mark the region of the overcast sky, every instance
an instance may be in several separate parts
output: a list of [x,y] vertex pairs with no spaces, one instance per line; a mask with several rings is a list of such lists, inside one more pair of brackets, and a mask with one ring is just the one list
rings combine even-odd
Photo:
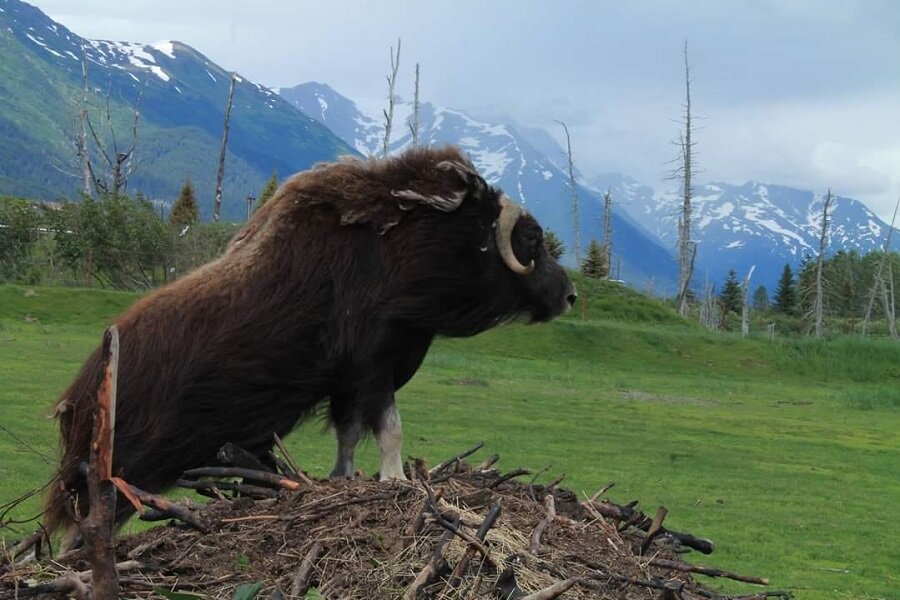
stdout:
[[191,45],[220,65],[270,87],[287,87],[315,79],[370,107],[384,101],[390,46],[403,38],[398,93],[411,97],[414,63],[421,62],[421,99],[486,117],[507,116],[531,126],[543,127],[561,140],[557,118],[570,124],[575,162],[586,175],[618,171],[655,186],[664,178],[674,155],[684,91],[682,44],[688,42],[695,114],[703,117],[697,137],[701,181],[778,183],[859,198],[889,222],[900,187],[900,3],[889,0],[603,1],[581,0],[431,1],[121,0],[29,0],[57,20],[84,37],[151,43],[171,39]]

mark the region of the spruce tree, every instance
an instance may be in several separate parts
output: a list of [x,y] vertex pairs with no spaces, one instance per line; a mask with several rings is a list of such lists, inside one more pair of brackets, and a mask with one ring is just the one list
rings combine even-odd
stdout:
[[608,266],[606,263],[606,257],[600,245],[596,240],[592,240],[589,246],[587,254],[581,265],[581,270],[584,275],[594,278],[602,278],[607,276],[608,272]]
[[754,310],[761,312],[768,310],[769,306],[769,299],[767,290],[765,286],[761,285],[755,289],[752,299],[752,305]]
[[558,261],[565,252],[565,247],[557,235],[552,230],[545,230],[544,235],[544,242],[549,254],[556,260]]
[[173,206],[170,216],[170,224],[180,229],[195,224],[199,221],[199,211],[193,186],[189,178],[185,181],[178,199]]
[[260,208],[274,195],[277,190],[279,185],[278,181],[277,172],[273,171],[272,175],[261,192],[254,206],[253,211],[256,212]]
[[739,313],[742,311],[743,297],[741,286],[737,278],[736,273],[732,268],[729,272],[725,283],[720,294],[719,299],[722,306],[729,312]]
[[789,264],[786,264],[781,275],[774,299],[773,306],[774,310],[786,314],[793,314],[796,312],[797,300],[797,291],[793,272]]

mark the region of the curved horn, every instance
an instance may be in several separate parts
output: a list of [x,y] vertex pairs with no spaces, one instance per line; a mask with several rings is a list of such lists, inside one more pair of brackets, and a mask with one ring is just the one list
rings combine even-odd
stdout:
[[500,201],[501,209],[497,224],[495,237],[498,250],[506,266],[513,272],[519,275],[528,275],[535,269],[533,259],[528,266],[522,265],[514,254],[511,240],[513,228],[523,212],[521,208],[507,197],[502,196]]

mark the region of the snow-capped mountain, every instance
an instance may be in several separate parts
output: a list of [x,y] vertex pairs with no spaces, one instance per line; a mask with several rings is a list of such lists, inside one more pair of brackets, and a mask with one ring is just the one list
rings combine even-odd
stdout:
[[[796,267],[805,256],[816,256],[819,246],[824,194],[782,186],[749,182],[739,186],[722,183],[709,183],[695,187],[693,205],[693,238],[698,241],[697,268],[695,272],[695,284],[700,284],[707,273],[711,281],[721,283],[730,268],[742,276],[755,264],[754,280],[769,286],[776,282],[785,263]],[[681,198],[677,192],[657,193],[650,187],[619,176],[592,179],[595,185],[611,185],[621,204],[645,230],[656,236],[669,248],[675,248]],[[851,249],[863,253],[882,248],[889,226],[859,201],[833,194],[829,217],[828,253]],[[892,242],[894,249],[900,249],[900,235],[895,235]]]
[[[563,169],[566,157],[548,134],[538,131],[521,134],[517,125],[508,123],[491,123],[475,119],[462,111],[425,102],[419,106],[419,143],[423,145],[453,144],[462,149],[491,184],[498,186],[536,215],[544,227],[553,230],[564,242],[569,251],[568,262],[573,265],[573,243],[574,233],[568,178]],[[365,113],[355,103],[324,84],[312,82],[277,91],[298,109],[323,123],[363,155],[381,155],[384,129],[383,117]],[[630,219],[617,211],[613,217],[613,242],[614,266],[621,264],[619,276],[637,284],[652,276],[662,287],[673,279],[675,264],[671,253],[652,238],[639,231]],[[581,237],[583,250],[591,240],[602,238],[602,200],[581,182],[578,187]],[[412,136],[408,126],[413,110],[412,102],[395,102],[390,150],[393,154],[412,144]],[[551,158],[540,152],[530,140],[534,141],[546,150],[555,151],[556,157]]]
[[[190,177],[196,189],[204,213],[210,210],[231,74],[186,44],[168,41],[152,44],[83,39],[36,8],[18,0],[0,0],[0,192],[47,199],[77,195],[77,178],[68,173],[80,172],[73,144],[82,95],[82,64],[86,64],[89,114],[95,129],[111,143],[110,126],[105,120],[107,105],[120,146],[130,144],[134,109],[140,97],[140,118],[134,158],[139,167],[129,181],[128,192],[140,191],[154,199],[175,200],[186,177]],[[239,76],[236,80],[222,208],[227,218],[242,219],[246,216],[245,194],[257,194],[274,170],[284,176],[353,150],[318,122],[302,114],[272,90]],[[101,161],[95,148],[91,150],[95,161]]]

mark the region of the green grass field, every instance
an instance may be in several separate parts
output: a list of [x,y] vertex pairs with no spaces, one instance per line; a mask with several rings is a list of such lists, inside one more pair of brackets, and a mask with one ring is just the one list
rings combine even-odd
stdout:
[[[798,598],[900,598],[900,343],[843,338],[824,343],[798,339],[769,341],[709,333],[677,319],[665,306],[611,284],[581,282],[578,288],[589,297],[588,320],[575,313],[547,326],[507,326],[471,339],[440,340],[416,377],[398,396],[406,434],[405,451],[434,463],[481,440],[502,456],[501,468],[545,468],[544,481],[566,472],[565,487],[590,493],[611,480],[617,484],[609,493],[617,501],[639,500],[647,513],[664,504],[669,510],[666,525],[715,540],[718,550],[710,556],[693,555],[692,560],[743,573],[771,577],[773,588],[793,590]],[[123,293],[58,289],[0,287],[0,505],[45,481],[51,473],[55,442],[54,423],[46,418],[50,406],[97,342],[107,321],[137,297]],[[334,443],[319,423],[306,423],[288,441],[299,463],[321,476],[330,468]],[[359,460],[368,473],[377,467],[375,443],[367,442]],[[10,515],[21,519],[37,510],[38,501],[28,501]]]

